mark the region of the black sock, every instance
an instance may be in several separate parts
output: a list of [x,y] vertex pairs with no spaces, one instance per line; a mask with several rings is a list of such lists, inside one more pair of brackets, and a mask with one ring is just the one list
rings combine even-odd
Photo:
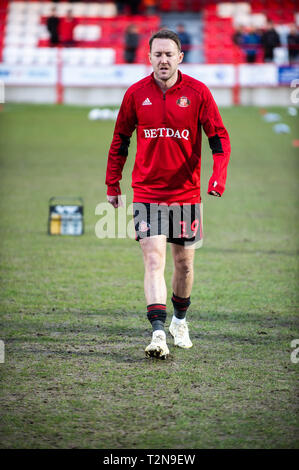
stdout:
[[153,331],[158,330],[163,330],[164,332],[164,325],[166,318],[167,313],[166,312],[166,305],[164,304],[151,304],[147,306],[147,315],[148,319],[152,325]]
[[173,304],[175,317],[179,319],[183,319],[187,316],[186,315],[187,310],[191,303],[190,299],[190,295],[188,298],[182,298],[177,296],[173,293],[172,299],[171,299]]

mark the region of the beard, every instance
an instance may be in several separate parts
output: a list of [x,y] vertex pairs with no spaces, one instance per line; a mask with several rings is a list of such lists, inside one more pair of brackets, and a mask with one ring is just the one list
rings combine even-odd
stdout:
[[172,78],[176,71],[177,70],[170,69],[168,69],[164,71],[158,70],[156,75],[157,75],[158,78],[163,81],[167,81]]

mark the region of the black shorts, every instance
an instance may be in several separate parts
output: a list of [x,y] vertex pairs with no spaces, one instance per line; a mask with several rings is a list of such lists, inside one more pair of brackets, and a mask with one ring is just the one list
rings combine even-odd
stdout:
[[171,205],[152,203],[135,203],[133,204],[134,214],[134,223],[137,242],[141,239],[158,235],[165,235],[168,242],[185,246],[197,244],[197,247],[201,246],[203,234],[202,229],[202,204],[171,204]]

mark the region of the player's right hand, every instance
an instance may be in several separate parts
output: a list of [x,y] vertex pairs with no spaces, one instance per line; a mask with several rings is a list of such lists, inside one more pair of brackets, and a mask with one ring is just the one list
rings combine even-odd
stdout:
[[121,196],[111,196],[107,195],[107,199],[110,204],[115,208],[117,208],[124,205],[122,201]]

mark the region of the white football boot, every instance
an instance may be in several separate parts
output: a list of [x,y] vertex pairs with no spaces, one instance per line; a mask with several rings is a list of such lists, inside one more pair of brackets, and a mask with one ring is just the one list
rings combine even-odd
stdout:
[[166,342],[166,335],[164,331],[162,330],[157,330],[153,331],[151,343],[146,347],[145,352],[146,356],[149,357],[154,357],[162,359],[166,359],[166,358],[169,354],[169,350],[167,345]]
[[182,348],[187,349],[191,348],[193,345],[190,339],[189,334],[188,326],[186,321],[180,322],[178,323],[172,320],[169,329],[170,334],[173,336],[174,340],[174,345]]

